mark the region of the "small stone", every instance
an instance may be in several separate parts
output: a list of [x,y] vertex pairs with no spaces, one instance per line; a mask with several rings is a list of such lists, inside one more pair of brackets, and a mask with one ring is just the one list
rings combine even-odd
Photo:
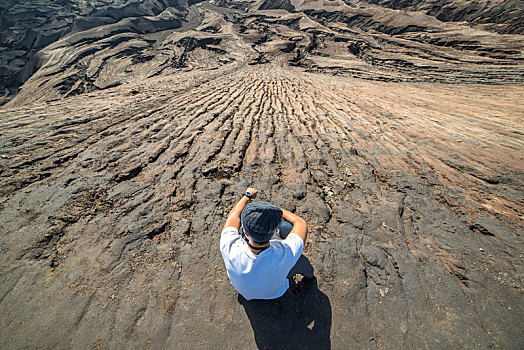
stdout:
[[484,252],[484,249],[483,248],[479,248],[479,251]]

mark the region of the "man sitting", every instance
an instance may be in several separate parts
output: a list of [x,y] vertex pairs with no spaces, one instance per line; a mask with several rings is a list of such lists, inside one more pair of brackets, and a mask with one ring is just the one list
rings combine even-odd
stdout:
[[255,188],[248,188],[246,192],[229,213],[223,228],[220,241],[220,250],[226,266],[227,273],[233,286],[246,300],[257,299],[273,299],[281,297],[289,287],[289,278],[297,274],[301,274],[306,278],[313,278],[313,268],[307,259],[302,253],[307,234],[307,224],[302,218],[290,212],[263,201],[249,203],[250,199],[255,199],[258,192]]

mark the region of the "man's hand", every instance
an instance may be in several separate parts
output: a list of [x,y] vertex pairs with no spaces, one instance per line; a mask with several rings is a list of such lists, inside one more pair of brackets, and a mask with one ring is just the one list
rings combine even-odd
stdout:
[[[230,211],[223,228],[224,229],[227,227],[234,227],[238,230],[240,226],[240,216],[242,211],[249,202],[250,199],[244,195],[242,197]],[[251,192],[251,199],[256,198],[258,191],[254,188],[249,188],[245,191]]]
[[251,199],[255,199],[257,195],[258,192],[259,191],[254,188],[247,188],[246,192],[249,192],[251,195]]

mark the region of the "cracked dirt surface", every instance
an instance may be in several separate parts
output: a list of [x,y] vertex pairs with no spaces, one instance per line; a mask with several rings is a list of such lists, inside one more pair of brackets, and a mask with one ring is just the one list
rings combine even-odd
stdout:
[[[305,10],[296,2],[258,2],[264,8],[279,7],[295,11],[242,9],[243,3],[189,5],[184,31],[159,30],[144,34],[115,32],[92,38],[89,29],[51,44],[41,52],[57,54],[28,79],[19,94],[0,108],[0,344],[2,348],[336,348],[522,348],[523,313],[523,106],[521,53],[481,51],[487,47],[519,46],[520,35],[481,31],[479,47],[466,49],[429,43],[431,38],[383,29],[362,29],[371,22],[350,22],[318,13],[318,5]],[[316,270],[317,281],[312,285],[301,282],[280,301],[245,303],[229,283],[218,248],[220,230],[229,209],[250,184],[260,189],[259,197],[304,216],[310,227],[305,252]],[[384,56],[419,57],[403,52],[408,42],[436,66],[386,65]],[[371,11],[376,20],[378,7],[365,7],[358,11]],[[426,32],[426,36],[446,36],[450,33]],[[318,29],[333,34],[320,37]]]

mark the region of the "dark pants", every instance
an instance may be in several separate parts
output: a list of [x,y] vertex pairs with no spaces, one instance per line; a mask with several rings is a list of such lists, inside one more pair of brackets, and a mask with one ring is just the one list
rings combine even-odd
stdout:
[[[302,254],[295,265],[289,272],[288,277],[292,277],[297,274],[300,274],[308,278],[314,277],[314,269],[307,257]],[[291,231],[293,226],[289,221],[283,220],[281,224],[278,232],[276,232],[272,239],[278,239],[282,240],[286,238]]]

